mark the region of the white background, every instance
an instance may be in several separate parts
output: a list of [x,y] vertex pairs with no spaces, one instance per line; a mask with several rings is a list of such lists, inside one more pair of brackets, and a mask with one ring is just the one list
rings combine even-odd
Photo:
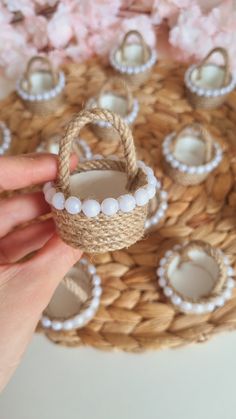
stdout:
[[0,419],[7,419],[194,419],[236,419],[236,385],[235,381],[236,363],[236,333],[221,335],[209,342],[177,349],[133,355],[119,352],[102,352],[89,348],[68,349],[52,344],[43,336],[35,336],[21,365],[0,399]]

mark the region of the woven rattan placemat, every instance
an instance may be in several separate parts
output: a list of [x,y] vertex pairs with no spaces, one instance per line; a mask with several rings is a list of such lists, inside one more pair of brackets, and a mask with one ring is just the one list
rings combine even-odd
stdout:
[[[236,293],[226,305],[213,313],[201,315],[185,315],[176,312],[162,294],[155,277],[155,270],[159,260],[168,248],[183,240],[201,239],[221,248],[230,255],[231,262],[235,265],[236,247],[236,192],[235,187],[236,161],[234,155],[234,146],[236,146],[236,93],[232,94],[224,105],[219,109],[211,111],[192,110],[185,97],[183,81],[184,66],[174,63],[161,62],[157,64],[149,82],[135,93],[140,103],[140,112],[133,131],[139,157],[152,166],[169,194],[169,206],[165,220],[155,230],[129,249],[92,257],[102,278],[103,290],[100,307],[95,318],[84,329],[67,332],[46,332],[47,336],[55,342],[69,346],[89,345],[106,350],[115,348],[136,352],[149,349],[159,349],[169,347],[176,347],[193,342],[203,342],[217,333],[236,328]],[[95,94],[97,90],[105,80],[110,70],[97,61],[91,61],[86,64],[78,65],[71,64],[65,67],[67,79],[65,108],[45,118],[34,117],[26,110],[14,93],[0,104],[0,118],[6,122],[13,132],[12,154],[34,151],[40,141],[62,131],[62,128],[83,105],[88,97]],[[221,144],[225,151],[225,156],[219,168],[201,186],[185,187],[176,184],[163,174],[161,151],[161,143],[165,135],[171,131],[176,130],[182,125],[195,121],[202,123]],[[96,139],[88,128],[82,133],[95,153],[107,155],[118,153],[117,143],[107,142]]]

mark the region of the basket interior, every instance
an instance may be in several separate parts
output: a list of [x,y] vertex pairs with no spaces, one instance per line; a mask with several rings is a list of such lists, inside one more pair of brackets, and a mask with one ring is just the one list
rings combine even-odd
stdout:
[[[51,299],[49,304],[46,309],[46,313],[52,318],[60,318],[69,317],[78,314],[81,308],[82,303],[83,303],[80,299],[67,289],[64,285],[60,283],[56,289]],[[67,277],[71,278],[78,283],[88,296],[89,297],[91,293],[91,282],[88,276],[81,266],[78,261],[68,272]]]
[[117,198],[122,195],[128,193],[126,186],[127,180],[127,176],[125,172],[116,171],[112,170],[93,170],[84,172],[73,174],[70,179],[71,190],[71,194],[80,198],[81,199],[86,199],[90,198],[98,200],[99,202],[108,197]]
[[179,161],[185,164],[192,166],[196,166],[201,165],[205,163],[206,147],[205,143],[197,136],[193,134],[189,134],[179,138],[174,147],[173,152],[174,157]]
[[210,294],[215,285],[218,278],[219,272],[218,266],[215,260],[211,257],[202,249],[189,249],[188,256],[189,260],[181,262],[181,258],[179,255],[173,258],[168,268],[168,272],[167,273],[170,283],[175,289],[178,292],[186,298],[190,298],[197,299]]
[[99,106],[104,109],[107,109],[117,114],[122,117],[125,117],[128,113],[129,111],[128,107],[128,103],[125,97],[123,97],[114,93],[105,93],[100,97],[99,102]]
[[[31,86],[30,91],[31,94],[40,94],[46,92],[50,90],[54,87],[52,74],[50,72],[41,70],[39,71],[35,71],[29,76],[30,86]],[[23,80],[22,85],[22,86],[24,90],[28,91],[28,84],[26,80]]]
[[196,86],[208,89],[214,89],[221,88],[224,84],[224,77],[225,73],[223,68],[213,64],[207,64],[202,67],[201,73],[201,77],[199,77],[199,69],[196,68],[192,71],[191,78],[192,81]]
[[117,63],[130,66],[136,66],[144,64],[143,59],[143,48],[141,44],[133,43],[124,46],[124,54],[122,54],[120,49],[117,50],[115,56]]

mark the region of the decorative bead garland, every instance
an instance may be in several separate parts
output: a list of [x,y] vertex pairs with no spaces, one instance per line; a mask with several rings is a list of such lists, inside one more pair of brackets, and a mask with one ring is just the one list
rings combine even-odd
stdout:
[[122,73],[125,74],[125,73],[130,75],[134,74],[138,74],[150,69],[155,63],[157,59],[157,54],[155,50],[151,50],[150,57],[146,62],[145,64],[132,66],[133,65],[127,65],[121,64],[116,61],[116,54],[119,48],[117,48],[110,52],[110,62],[113,68]]
[[18,95],[22,98],[20,99],[31,101],[46,101],[52,99],[58,95],[62,92],[65,86],[65,76],[64,74],[61,70],[59,73],[58,81],[57,85],[53,88],[47,91],[43,92],[39,94],[31,94],[25,91],[22,87],[22,85],[23,79],[20,79],[17,83],[17,88],[16,88]]
[[177,294],[171,285],[168,280],[166,269],[170,260],[174,253],[181,249],[184,245],[177,245],[173,247],[173,250],[168,250],[160,261],[159,266],[156,271],[156,275],[158,279],[158,284],[163,290],[164,294],[178,310],[187,313],[199,314],[208,313],[214,311],[215,309],[224,305],[226,301],[230,299],[232,295],[232,290],[235,286],[235,280],[231,277],[235,275],[233,268],[231,267],[228,259],[221,250],[218,250],[220,256],[224,258],[224,263],[227,269],[227,279],[225,283],[219,296],[215,297],[205,297],[204,300],[207,300],[203,303],[194,303],[186,298],[184,298]]
[[54,331],[58,331],[63,330],[67,331],[84,327],[94,316],[97,311],[100,304],[100,298],[102,293],[101,282],[101,278],[97,275],[95,266],[89,263],[87,259],[84,258],[79,261],[79,264],[85,267],[87,274],[91,277],[92,285],[92,298],[90,303],[88,307],[78,314],[63,321],[50,319],[47,315],[42,315],[40,322],[43,327],[47,329],[53,329]]
[[192,80],[192,72],[198,68],[198,66],[196,65],[191,65],[187,70],[184,77],[185,83],[190,90],[194,93],[198,94],[199,96],[210,97],[215,97],[224,95],[229,93],[234,89],[236,84],[236,80],[235,76],[231,73],[231,79],[228,85],[221,88],[212,89],[200,87],[195,84]]
[[2,132],[2,144],[0,144],[0,155],[4,155],[5,152],[9,149],[11,142],[11,133],[9,129],[7,128],[6,124],[2,121],[0,121],[0,129]]
[[157,194],[159,194],[160,200],[160,202],[156,211],[151,217],[147,218],[146,222],[145,223],[145,230],[146,230],[158,224],[160,220],[164,217],[168,208],[168,193],[165,191],[161,189],[161,184],[158,180],[157,182],[157,187],[156,185],[157,190]]
[[[138,165],[144,172],[147,178],[147,185],[138,189],[132,194],[126,194],[121,196],[117,199],[111,198],[105,198],[101,204],[97,201],[93,199],[87,199],[81,202],[81,200],[75,196],[71,196],[66,199],[62,192],[57,192],[52,182],[48,182],[44,185],[43,190],[46,201],[58,210],[66,210],[69,214],[76,215],[82,211],[87,218],[96,217],[101,211],[104,215],[113,216],[119,211],[126,213],[133,211],[136,206],[144,206],[155,196],[157,188],[159,184],[151,168],[146,166],[144,162],[140,161],[139,160]],[[99,155],[92,157],[95,159],[102,159],[103,157]]]
[[215,169],[218,166],[222,159],[223,153],[221,148],[219,144],[214,143],[215,156],[214,157],[211,161],[205,164],[197,166],[191,166],[183,163],[178,160],[174,157],[173,153],[170,148],[170,145],[176,134],[175,132],[166,137],[162,145],[163,154],[164,154],[166,160],[172,167],[173,168],[178,169],[180,172],[192,174],[198,174],[209,173]]
[[[131,112],[122,118],[128,125],[134,124],[133,123],[137,117],[139,109],[138,99],[134,99],[133,102],[133,108]],[[111,128],[111,123],[110,123],[107,121],[99,121],[94,124],[99,126],[101,127],[110,128]],[[94,98],[90,98],[92,99],[88,100],[87,105],[88,108],[92,108],[97,106],[97,103],[95,99]]]

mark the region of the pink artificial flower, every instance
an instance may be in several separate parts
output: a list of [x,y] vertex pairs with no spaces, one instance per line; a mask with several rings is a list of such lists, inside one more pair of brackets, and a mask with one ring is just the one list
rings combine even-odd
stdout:
[[25,16],[33,16],[35,13],[35,1],[29,0],[6,0],[5,2],[7,7],[10,12],[19,12],[19,11]]
[[39,50],[40,50],[46,47],[48,43],[47,25],[48,23],[46,18],[42,16],[32,16],[30,17],[26,17],[23,22],[22,27],[24,30],[27,37],[27,41],[31,44],[32,44]]
[[8,9],[1,4],[0,5],[0,23],[1,25],[6,23],[10,23],[12,19],[12,15]]
[[86,23],[89,30],[96,31],[102,28],[105,28],[110,26],[117,22],[117,17],[121,4],[121,0],[80,0],[79,5],[79,10],[81,15]]
[[48,24],[48,37],[50,41],[52,47],[59,49],[65,47],[73,37],[72,22],[72,16],[67,6],[62,3],[61,2],[57,10]]
[[180,11],[181,10],[185,9],[193,5],[194,1],[192,0],[154,0],[153,3],[152,12],[151,17],[152,15],[152,20],[154,24],[160,24],[163,20],[164,19],[171,19],[173,22],[173,18],[175,18],[176,19]]

